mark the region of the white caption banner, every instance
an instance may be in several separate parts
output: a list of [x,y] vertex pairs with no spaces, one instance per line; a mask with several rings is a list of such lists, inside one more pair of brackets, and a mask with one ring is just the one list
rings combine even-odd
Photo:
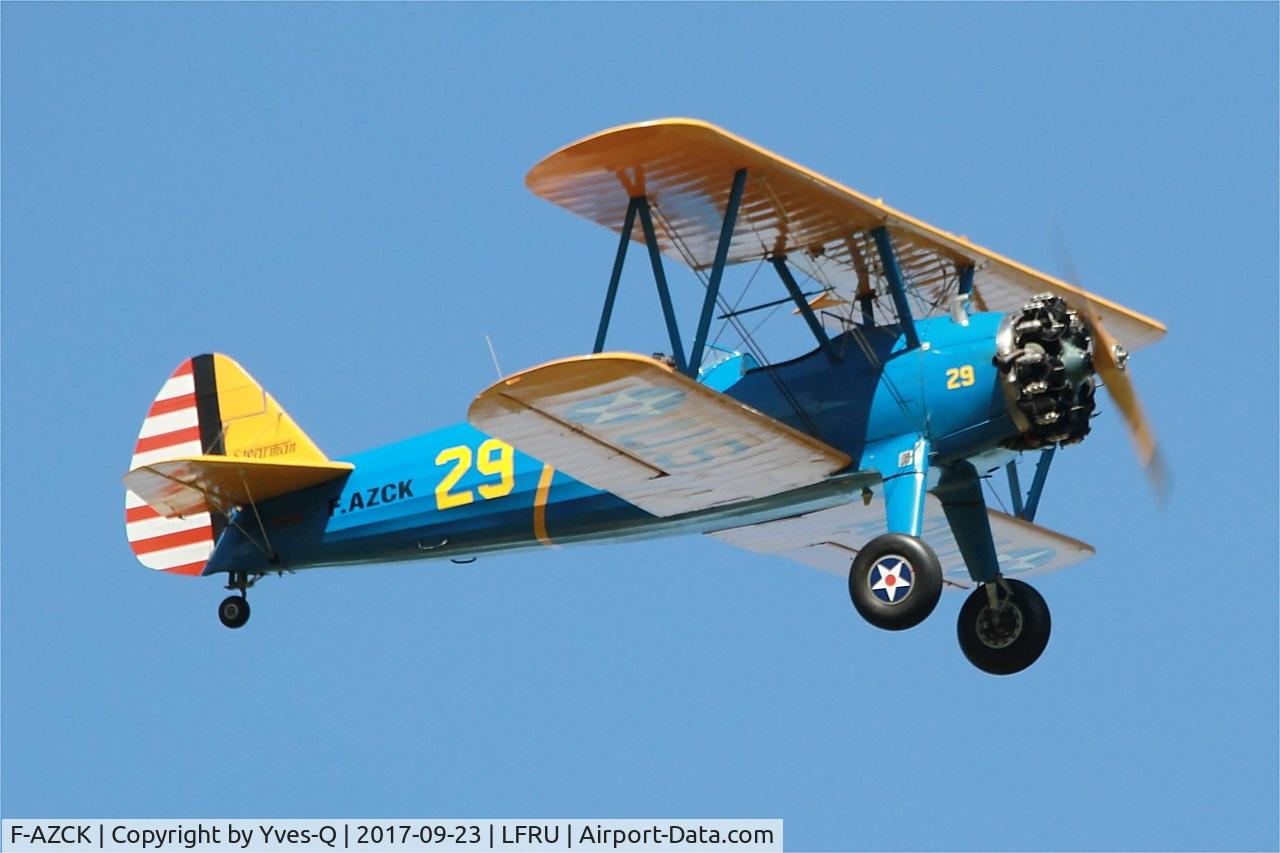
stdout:
[[258,819],[116,820],[66,820],[4,819],[2,853],[86,853],[90,851],[145,851],[149,853],[283,853],[297,851],[383,851],[401,853],[477,853],[482,850],[521,851],[634,851],[667,850],[765,853],[784,850],[782,820],[740,819],[557,819],[553,820],[435,819],[286,820]]

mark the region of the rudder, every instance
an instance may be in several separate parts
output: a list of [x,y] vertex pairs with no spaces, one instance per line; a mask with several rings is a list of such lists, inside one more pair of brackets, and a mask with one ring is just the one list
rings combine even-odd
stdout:
[[[328,459],[269,394],[236,362],[223,354],[199,355],[181,363],[160,389],[145,418],[131,459],[130,470],[180,457],[204,455],[285,462],[324,462]],[[199,575],[227,521],[225,515],[215,510],[167,518],[131,490],[126,489],[126,536],[138,560],[147,568],[177,574]]]

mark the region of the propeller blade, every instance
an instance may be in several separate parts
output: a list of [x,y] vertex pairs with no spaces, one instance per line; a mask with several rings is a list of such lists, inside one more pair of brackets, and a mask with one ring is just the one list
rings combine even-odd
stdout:
[[[1140,402],[1135,386],[1126,370],[1127,355],[1102,324],[1101,317],[1092,301],[1086,298],[1073,305],[1088,328],[1092,338],[1094,368],[1123,417],[1141,466],[1160,505],[1165,505],[1170,487],[1170,478],[1153,429]],[[1049,238],[1057,262],[1069,281],[1080,284],[1080,277],[1067,243],[1061,222],[1055,212],[1050,221]]]
[[1091,301],[1083,300],[1080,313],[1089,329],[1093,342],[1093,359],[1095,370],[1124,419],[1140,463],[1159,502],[1163,505],[1168,496],[1169,486],[1168,470],[1164,462],[1154,430],[1145,414],[1133,382],[1125,366],[1127,355],[1105,328]]
[[1048,238],[1051,252],[1061,274],[1068,282],[1080,284],[1081,282],[1072,254],[1068,246],[1063,227],[1056,211],[1051,215]]

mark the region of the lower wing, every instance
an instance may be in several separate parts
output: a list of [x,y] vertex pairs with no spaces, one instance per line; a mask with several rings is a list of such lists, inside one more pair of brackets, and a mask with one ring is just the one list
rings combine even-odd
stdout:
[[[885,511],[878,496],[874,499],[764,523],[725,529],[708,534],[721,541],[757,553],[778,555],[844,577],[859,549],[885,529]],[[1002,574],[1008,577],[1026,577],[1050,572],[1084,561],[1096,553],[1091,545],[996,510],[987,510]],[[973,585],[938,498],[931,495],[927,499],[922,538],[937,552],[946,585],[967,589]]]

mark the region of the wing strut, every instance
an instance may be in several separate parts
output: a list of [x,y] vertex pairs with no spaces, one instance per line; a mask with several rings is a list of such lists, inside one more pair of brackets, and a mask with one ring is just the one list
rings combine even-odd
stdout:
[[[707,280],[703,303],[691,349],[686,360],[661,257],[661,249],[654,227],[650,202],[646,195],[630,196],[620,233],[620,237],[592,352],[603,353],[629,244],[633,237],[635,222],[638,215],[669,335],[674,359],[678,371],[697,379],[719,293],[724,269],[728,263],[735,229],[748,175],[747,169],[739,168],[734,173],[726,204],[715,254]],[[834,362],[840,358],[788,268],[784,254],[769,259],[825,355]],[[903,327],[912,346],[919,345],[908,307],[900,273],[886,229],[880,228],[875,235],[891,282],[897,282],[894,292],[900,315],[905,316]]]
[[840,356],[831,343],[825,331],[816,317],[787,266],[785,256],[774,256],[770,261],[811,331],[821,349],[830,361],[835,362],[840,361]]
[[617,252],[599,324],[593,352],[598,353],[602,352],[613,310],[622,271],[628,247],[631,241],[639,198],[630,198]]
[[1024,506],[1016,458],[1007,462],[1006,469],[1013,513],[1017,517],[1024,518]]
[[724,269],[728,262],[730,247],[736,226],[737,216],[747,177],[747,169],[738,169],[734,174],[719,240],[689,358],[685,358],[682,342],[661,258],[661,248],[654,229],[649,199],[644,195],[630,197],[593,349],[594,354],[603,351],[629,243],[633,238],[634,224],[638,214],[672,348],[672,354],[678,370],[696,379],[705,347]]
[[1055,446],[1050,446],[1042,450],[1036,469],[1031,488],[1028,494],[1023,516],[1025,520],[1033,522],[1041,495],[1046,481],[1052,459],[1056,450]]
[[1056,449],[1055,445],[1042,449],[1039,457],[1031,486],[1024,501],[1021,491],[1016,460],[1010,461],[1006,467],[1014,515],[1029,522],[1034,522],[1038,504],[1046,482],[1049,470]]
[[647,198],[642,195],[630,198],[597,332],[593,352],[598,353],[603,351],[609,325],[611,320],[622,271],[637,214],[640,220],[666,325],[668,330],[674,360],[681,372],[688,372],[679,330],[661,258]]
[[871,231],[879,252],[885,277],[888,281],[900,324],[909,348],[914,349],[919,347],[920,343],[908,301],[904,282],[888,229],[883,225]]
[[692,377],[696,379],[700,365],[723,273],[734,232],[738,210],[741,200],[747,176],[747,169],[738,169],[734,175],[712,269],[708,281],[701,314],[696,332],[687,372]]
[[663,267],[659,246],[653,226],[649,202],[645,196],[632,199],[638,211],[664,316],[668,330],[674,358],[678,369],[682,372],[687,372],[687,363],[685,359],[679,331]]

